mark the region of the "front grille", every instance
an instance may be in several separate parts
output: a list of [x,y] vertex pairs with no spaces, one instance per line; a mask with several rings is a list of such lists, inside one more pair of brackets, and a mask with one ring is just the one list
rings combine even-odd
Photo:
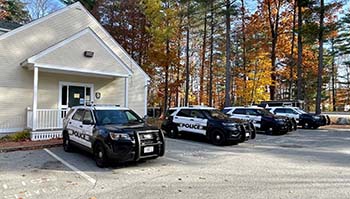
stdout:
[[[162,147],[164,147],[162,142],[163,142],[162,132],[161,132],[158,130],[151,130],[149,131],[140,131],[136,132],[137,134],[139,146],[139,158],[145,158],[150,157],[157,156],[161,154]],[[147,149],[152,149],[149,151],[145,149]]]
[[158,131],[141,131],[137,132],[139,136],[141,146],[156,144],[160,141],[160,134],[159,136],[160,132]]

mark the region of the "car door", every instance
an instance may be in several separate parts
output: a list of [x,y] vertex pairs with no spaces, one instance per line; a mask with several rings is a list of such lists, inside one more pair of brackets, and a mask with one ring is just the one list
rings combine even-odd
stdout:
[[191,131],[194,133],[203,134],[201,135],[206,135],[206,129],[208,120],[202,112],[203,111],[197,110],[191,110],[190,117],[191,115],[190,121],[194,123],[194,125],[192,125]]
[[194,129],[192,128],[195,124],[195,122],[193,118],[191,118],[191,110],[189,109],[180,109],[176,115],[174,117],[173,121],[177,126],[179,133],[180,131],[189,132],[194,132]]
[[93,147],[92,146],[91,142],[91,138],[93,134],[94,125],[95,123],[92,112],[89,110],[85,110],[84,115],[82,121],[82,127],[81,129],[82,133],[80,137],[81,141],[81,144],[89,148]]
[[68,121],[68,125],[67,127],[69,135],[70,140],[74,141],[76,143],[81,144],[81,139],[80,137],[82,133],[82,121],[84,114],[84,109],[78,109],[74,114],[70,120]]
[[257,128],[261,128],[261,122],[262,116],[257,113],[259,112],[255,109],[246,109],[246,115],[248,116],[249,120],[253,122],[254,126]]
[[273,111],[274,113],[275,114],[281,116],[287,116],[288,117],[286,112],[285,109],[286,108],[277,108]]
[[285,111],[287,115],[287,117],[293,118],[297,120],[298,122],[299,118],[299,113],[291,108],[286,108]]
[[246,114],[246,109],[244,108],[237,108],[235,109],[234,109],[231,115],[231,118],[240,119],[248,121],[250,120],[249,115]]

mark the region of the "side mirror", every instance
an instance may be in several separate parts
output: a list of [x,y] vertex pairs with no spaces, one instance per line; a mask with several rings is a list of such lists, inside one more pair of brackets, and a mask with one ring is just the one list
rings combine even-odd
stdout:
[[82,124],[83,122],[83,125],[92,125],[95,123],[93,121],[89,120],[83,120]]

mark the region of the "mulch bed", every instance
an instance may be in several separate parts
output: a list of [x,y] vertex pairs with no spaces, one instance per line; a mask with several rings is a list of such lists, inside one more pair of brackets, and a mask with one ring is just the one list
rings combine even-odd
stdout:
[[63,145],[62,144],[62,139],[52,139],[50,140],[38,141],[34,141],[26,140],[17,142],[9,141],[0,141],[0,153],[3,152],[7,152],[23,150],[31,150],[47,148],[55,147]]

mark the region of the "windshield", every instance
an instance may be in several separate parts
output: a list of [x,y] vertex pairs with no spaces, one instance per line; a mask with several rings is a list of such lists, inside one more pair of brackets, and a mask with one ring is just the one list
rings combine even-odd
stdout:
[[101,125],[115,124],[120,125],[135,124],[139,124],[143,123],[143,121],[137,114],[130,110],[97,110],[95,111],[97,123]]
[[267,116],[273,116],[273,114],[267,110],[263,109],[258,109],[256,110],[258,114],[258,115]]
[[225,114],[223,113],[218,110],[204,110],[204,112],[206,112],[211,118],[218,119],[222,120],[230,118]]

